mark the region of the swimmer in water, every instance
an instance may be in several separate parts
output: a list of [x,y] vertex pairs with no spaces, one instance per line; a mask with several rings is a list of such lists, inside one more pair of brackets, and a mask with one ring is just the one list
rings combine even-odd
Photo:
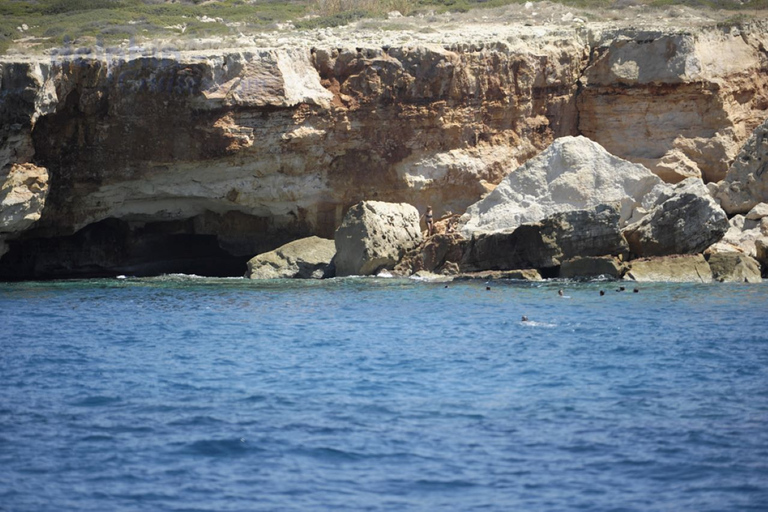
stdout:
[[600,296],[604,296],[605,295],[605,291],[604,290],[600,290]]
[[561,289],[559,290],[558,291],[558,295],[561,297],[565,296],[564,295],[564,291]]
[[521,321],[523,322],[527,322],[529,321],[527,316],[523,315]]

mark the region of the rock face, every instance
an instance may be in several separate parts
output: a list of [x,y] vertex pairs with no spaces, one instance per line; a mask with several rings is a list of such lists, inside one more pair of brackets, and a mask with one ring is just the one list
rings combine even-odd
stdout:
[[612,279],[621,279],[623,272],[623,266],[618,262],[616,258],[608,256],[600,257],[577,257],[562,262],[559,274],[560,278],[574,279],[585,278],[606,277]]
[[619,228],[619,214],[617,209],[607,205],[600,205],[591,210],[579,210],[554,214],[538,223],[523,225],[511,232],[501,232],[481,234],[472,238],[462,263],[462,271],[503,270],[534,268],[541,269],[555,267],[565,260],[580,256],[596,256],[624,254],[627,250],[627,246]]
[[662,31],[638,28],[635,32],[612,30],[595,33],[590,62],[580,81],[583,88],[577,99],[580,133],[601,144],[609,152],[631,161],[643,164],[657,174],[673,181],[690,176],[701,176],[707,183],[721,180],[752,130],[767,117],[768,79],[765,70],[768,64],[763,53],[766,30],[761,24],[707,30]]
[[724,212],[709,194],[707,189],[699,179],[691,178],[676,185],[659,196],[654,207],[639,221],[624,229],[623,233],[633,254],[639,256],[658,256],[699,253],[722,238],[728,229],[728,221]]
[[[493,35],[448,37],[441,33],[418,44],[391,45],[350,32],[343,41],[301,40],[275,48],[244,46],[233,49],[180,51],[133,47],[127,55],[108,55],[100,47],[81,55],[0,56],[0,169],[5,173],[15,164],[31,164],[48,170],[51,184],[38,222],[2,237],[10,249],[0,262],[6,274],[37,278],[39,269],[52,268],[75,275],[90,268],[132,268],[154,259],[164,271],[174,271],[176,262],[219,251],[242,276],[246,259],[308,235],[331,238],[349,207],[365,199],[435,207],[436,217],[465,211],[511,172],[563,136],[586,135],[619,157],[644,164],[657,172],[665,165],[680,176],[702,174],[707,181],[719,179],[753,129],[768,116],[768,61],[764,56],[766,24],[754,21],[736,28],[614,29],[601,26],[506,26]],[[95,250],[71,250],[106,229],[114,229]],[[144,249],[118,252],[110,251],[109,237]],[[50,260],[49,252],[58,252],[58,262]],[[525,222],[539,221],[553,210]]]
[[414,206],[406,204],[394,204],[375,201],[363,201],[350,208],[335,235],[336,258],[335,256],[336,276],[365,275],[372,275],[383,269],[393,269],[403,255],[421,241],[421,231],[419,225],[419,214]]
[[336,250],[334,241],[313,236],[291,242],[273,251],[259,255],[248,261],[246,276],[251,279],[301,278],[319,278],[332,277],[334,273],[332,263]]
[[598,144],[584,137],[563,137],[556,140],[543,152],[510,174],[486,197],[470,207],[462,218],[461,232],[468,237],[475,233],[490,232],[513,229],[522,224],[539,221],[553,214],[566,211],[593,208],[600,204],[617,203],[621,206],[619,222],[623,225],[631,216],[635,208],[641,205],[643,200],[662,181],[643,166],[625,161],[608,153]]
[[757,283],[762,282],[760,264],[754,259],[743,254],[733,253],[719,253],[711,255],[708,261],[712,272],[713,279],[720,282],[738,282]]
[[757,127],[736,158],[722,181],[718,183],[714,194],[726,212],[730,214],[744,214],[762,202],[768,202],[768,119]]
[[695,255],[669,256],[634,260],[630,262],[630,267],[624,278],[640,282],[697,282],[708,283],[712,282],[712,273],[709,265],[702,254]]

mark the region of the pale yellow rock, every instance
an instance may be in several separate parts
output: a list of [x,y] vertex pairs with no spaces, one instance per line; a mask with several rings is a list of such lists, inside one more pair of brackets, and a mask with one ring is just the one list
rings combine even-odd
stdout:
[[629,269],[625,275],[625,279],[641,282],[698,282],[707,283],[712,282],[712,272],[703,255],[672,256],[634,260],[629,263]]

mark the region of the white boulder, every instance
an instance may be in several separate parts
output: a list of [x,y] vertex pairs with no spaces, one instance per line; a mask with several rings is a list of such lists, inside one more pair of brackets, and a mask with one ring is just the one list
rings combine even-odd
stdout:
[[537,222],[554,214],[567,211],[591,209],[601,204],[615,203],[619,205],[620,226],[624,226],[632,216],[636,208],[650,207],[664,186],[660,178],[641,165],[632,163],[612,155],[596,143],[582,136],[574,137],[569,136],[557,139],[546,150],[511,173],[488,196],[468,208],[461,220],[461,233],[468,237],[476,233],[487,233],[514,229],[522,224]]
[[336,251],[334,241],[313,236],[288,243],[273,251],[261,254],[248,261],[246,277],[253,279],[301,278],[318,278],[331,277],[332,269],[331,263]]
[[335,263],[337,276],[364,275],[372,275],[383,269],[393,269],[403,255],[421,241],[422,237],[419,223],[420,219],[418,211],[414,206],[404,203],[389,203],[377,201],[363,201],[349,209],[335,235],[336,256]]

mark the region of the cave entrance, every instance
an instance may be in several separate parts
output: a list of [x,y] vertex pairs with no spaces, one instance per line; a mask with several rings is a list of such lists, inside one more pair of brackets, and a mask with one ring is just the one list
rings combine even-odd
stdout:
[[113,277],[119,275],[142,277],[174,273],[193,274],[210,277],[232,277],[245,275],[247,260],[254,255],[233,254],[221,248],[217,234],[199,234],[179,228],[178,223],[155,223],[136,228],[118,219],[108,219],[88,226],[69,236],[42,238],[31,237],[7,242],[10,249],[0,262],[0,281],[78,278]]

